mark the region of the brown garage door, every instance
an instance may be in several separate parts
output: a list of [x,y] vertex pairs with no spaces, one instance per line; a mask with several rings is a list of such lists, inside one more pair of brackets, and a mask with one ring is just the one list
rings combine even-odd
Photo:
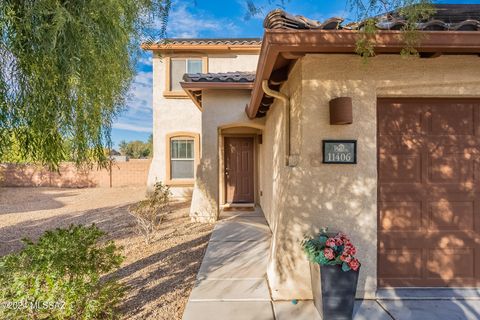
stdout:
[[378,221],[378,286],[425,287],[479,286],[480,282],[480,100],[418,99],[380,99],[378,103],[378,167],[379,176]]

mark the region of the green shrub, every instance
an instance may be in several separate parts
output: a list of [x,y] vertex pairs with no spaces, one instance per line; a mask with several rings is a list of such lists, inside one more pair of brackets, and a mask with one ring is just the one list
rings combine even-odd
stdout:
[[100,280],[101,276],[119,267],[123,259],[113,241],[102,244],[98,240],[106,234],[94,225],[88,227],[79,225],[72,225],[66,229],[59,229],[45,232],[36,243],[24,238],[25,248],[19,252],[0,258],[0,319],[112,319],[116,318],[115,310],[124,294],[125,288],[115,280]]
[[129,208],[130,214],[135,217],[136,221],[135,229],[138,234],[144,237],[145,243],[148,244],[154,239],[155,233],[160,225],[166,213],[168,213],[170,209],[170,199],[171,195],[170,188],[161,182],[157,182],[152,193],[148,195],[147,199],[140,201]]

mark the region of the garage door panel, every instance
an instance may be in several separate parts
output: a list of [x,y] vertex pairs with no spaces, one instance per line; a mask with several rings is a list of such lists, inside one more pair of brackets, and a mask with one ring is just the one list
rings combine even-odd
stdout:
[[380,277],[399,278],[421,278],[422,274],[422,249],[388,249],[378,255],[379,262],[384,267],[378,271]]
[[378,140],[378,150],[380,154],[391,153],[399,154],[420,153],[424,149],[425,143],[425,139],[416,135],[403,135],[405,136],[397,135],[382,135],[381,140]]
[[404,201],[408,201],[414,196],[415,199],[422,199],[428,201],[439,201],[443,199],[463,201],[471,201],[473,197],[478,197],[480,190],[478,182],[469,182],[454,184],[423,184],[417,183],[413,184],[403,183],[386,183],[379,186],[379,190],[378,201],[394,201],[399,202]]
[[[474,248],[457,248],[455,249],[441,249],[427,250],[428,254],[426,264],[426,275],[427,279],[440,279],[447,282],[453,279],[472,279],[475,277],[474,266]],[[458,268],[458,265],[463,265],[463,268]]]
[[478,250],[479,239],[476,232],[471,230],[458,231],[456,230],[429,230],[423,227],[415,231],[393,230],[383,230],[379,231],[379,250],[382,251],[394,248],[416,248],[437,249],[456,248],[473,247]]
[[414,103],[398,103],[393,101],[380,110],[378,110],[378,126],[383,135],[401,135],[422,133],[428,131],[423,120],[425,114],[426,108],[420,108]]
[[474,158],[470,155],[458,153],[456,154],[444,154],[436,156],[432,155],[429,156],[428,169],[428,176],[431,183],[455,183],[471,181],[473,182],[474,178]]
[[379,175],[378,202],[378,286],[477,286],[480,282],[480,242],[479,231],[480,171],[479,102],[470,100],[384,99],[378,103],[378,171]]
[[420,229],[422,224],[422,210],[421,201],[400,201],[398,202],[383,202],[379,203],[379,216],[380,221],[379,228],[382,230],[391,230],[416,231]]
[[[461,154],[461,157],[466,159],[470,158],[470,155],[479,155],[480,153],[479,149],[476,146],[480,144],[480,139],[475,136],[456,136],[452,137],[436,136],[428,136],[423,139],[417,139],[424,144],[418,149],[426,150],[432,155],[436,156],[441,157],[445,154]],[[383,136],[381,140],[384,140]]]
[[379,167],[380,165],[379,173],[381,181],[387,182],[398,182],[405,183],[407,182],[412,183],[421,181],[421,156],[418,154],[379,154]]
[[468,135],[475,135],[474,107],[470,104],[441,103],[431,106],[429,114],[430,123],[429,130],[429,135],[445,135],[449,136]]
[[392,201],[396,202],[411,201],[415,201],[424,199],[429,191],[424,189],[422,183],[411,183],[413,184],[405,183],[387,183],[379,185],[379,190],[378,201],[385,201],[389,202]]
[[443,200],[435,202],[430,202],[429,207],[429,230],[474,230],[474,205],[473,201],[450,201]]

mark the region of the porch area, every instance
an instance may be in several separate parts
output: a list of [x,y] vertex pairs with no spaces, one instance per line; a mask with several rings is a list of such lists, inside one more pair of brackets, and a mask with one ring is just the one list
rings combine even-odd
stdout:
[[[295,304],[291,301],[272,301],[266,274],[271,238],[271,233],[260,207],[248,208],[227,209],[223,210],[213,232],[183,316],[183,320],[317,320],[321,320],[311,300],[299,301]],[[442,298],[437,292],[431,292],[431,297],[410,293],[394,293],[386,291],[380,294],[377,300],[356,300],[353,320],[387,320],[472,319],[480,319],[480,302],[477,290],[473,290],[466,300],[464,291],[457,294],[449,293]]]

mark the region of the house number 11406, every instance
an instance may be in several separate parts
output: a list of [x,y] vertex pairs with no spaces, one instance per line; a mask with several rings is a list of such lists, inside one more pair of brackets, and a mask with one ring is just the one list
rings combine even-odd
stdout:
[[356,140],[323,140],[323,163],[330,164],[356,164]]
[[336,153],[328,153],[328,162],[335,162],[333,161],[340,162],[351,162],[352,158],[352,154],[350,153],[340,153],[342,154]]

